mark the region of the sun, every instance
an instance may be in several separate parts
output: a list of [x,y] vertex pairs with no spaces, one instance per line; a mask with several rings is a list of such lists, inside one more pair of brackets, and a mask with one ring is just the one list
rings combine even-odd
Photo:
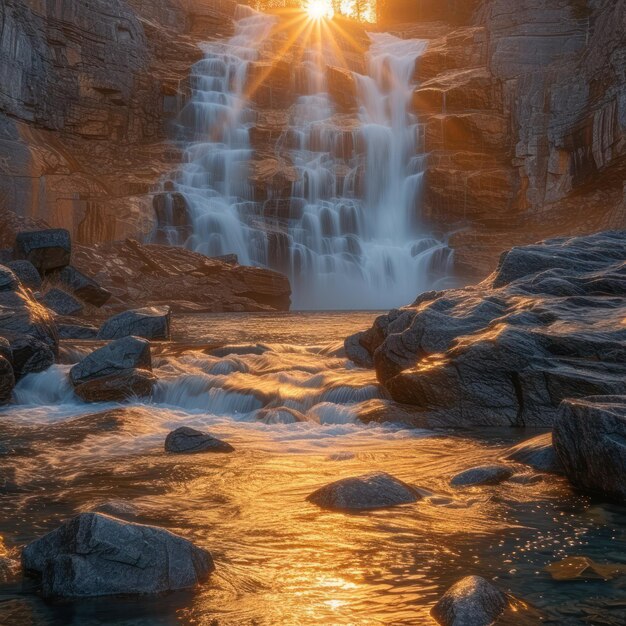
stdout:
[[304,6],[304,8],[310,20],[332,19],[334,15],[334,11],[331,0],[307,0]]

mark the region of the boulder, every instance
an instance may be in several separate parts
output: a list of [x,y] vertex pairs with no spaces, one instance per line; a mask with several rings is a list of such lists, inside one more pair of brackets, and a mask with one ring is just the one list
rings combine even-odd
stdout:
[[104,514],[113,517],[125,520],[132,521],[136,520],[140,515],[140,509],[129,501],[121,500],[108,500],[110,501],[103,502],[93,507],[92,512]]
[[124,337],[96,350],[87,356],[70,370],[70,378],[75,387],[89,381],[134,369],[152,371],[150,344],[147,340],[136,337]]
[[76,339],[85,340],[96,339],[98,331],[98,328],[86,323],[58,323],[59,339]]
[[149,339],[170,340],[170,308],[166,306],[161,307],[147,307],[123,312],[107,320],[101,327],[98,334],[99,339],[115,339],[132,335]]
[[431,611],[432,617],[442,626],[489,626],[504,612],[508,605],[507,597],[490,582],[479,576],[468,576],[455,583],[440,599]]
[[97,307],[101,307],[108,302],[112,294],[107,290],[103,288],[94,280],[81,272],[72,266],[67,266],[56,274],[56,278],[77,297],[87,303]]
[[9,363],[12,363],[12,354],[11,345],[8,339],[4,337],[0,336],[0,356],[4,357]]
[[538,471],[542,472],[559,474],[563,474],[563,467],[555,451],[552,440],[552,433],[548,432],[524,441],[509,449],[502,459],[527,465]]
[[329,484],[315,491],[305,499],[310,502],[327,509],[354,511],[385,508],[415,502],[423,497],[416,489],[388,474],[383,472],[377,472],[355,477],[345,478]]
[[19,280],[15,273],[8,267],[0,264],[0,291],[13,291],[18,288],[19,284]]
[[121,402],[132,399],[145,397],[151,394],[157,379],[151,372],[141,369],[128,369],[82,383],[75,387],[75,394],[85,402]]
[[45,342],[31,335],[16,335],[11,338],[12,365],[16,380],[18,380],[29,374],[44,371],[54,364],[55,360],[55,354],[52,348]]
[[224,453],[233,452],[234,448],[230,444],[215,438],[208,434],[188,427],[181,427],[167,434],[165,442],[165,451],[171,453],[180,453],[189,454],[194,453],[215,452]]
[[15,385],[15,378],[12,365],[5,357],[0,355],[0,405],[8,403],[11,398],[13,389]]
[[18,260],[7,263],[7,267],[11,269],[23,285],[34,291],[38,291],[42,285],[42,280],[40,274],[32,263],[26,260]]
[[80,315],[83,311],[83,306],[81,302],[68,293],[58,288],[50,288],[42,299],[42,303],[57,314],[67,316]]
[[268,425],[277,424],[290,424],[308,421],[305,415],[298,411],[284,406],[274,408],[265,408],[261,409],[255,414],[255,418],[259,421]]
[[81,513],[51,532],[27,545],[22,552],[22,564],[25,571],[41,577],[43,597],[85,597],[127,594],[153,594],[192,588],[206,580],[215,568],[210,553],[196,546],[186,539],[159,527],[136,524],[97,513]]
[[455,487],[468,486],[495,485],[507,480],[513,475],[513,469],[506,465],[486,465],[469,469],[458,474],[451,479],[450,484]]
[[344,343],[344,346],[347,357],[360,367],[368,368],[372,368],[374,364],[372,356],[368,351],[361,343],[361,338],[366,334],[363,332],[359,332],[347,338]]
[[23,232],[17,233],[14,252],[15,259],[24,259],[30,261],[42,275],[49,271],[62,268],[70,264],[71,252],[71,242],[69,230],[61,229],[48,229],[37,231]]
[[359,354],[362,348],[372,358],[378,379],[394,401],[419,408],[429,428],[468,428],[480,426],[551,427],[563,398],[626,394],[626,327],[621,323],[626,302],[626,282],[623,261],[626,256],[626,232],[605,232],[592,235],[549,240],[512,251],[503,257],[498,271],[478,285],[423,294],[411,305],[378,318],[370,329],[346,341],[347,353],[364,364],[368,356]]
[[626,503],[626,395],[616,397],[592,397],[583,399],[567,400],[562,403],[553,431],[554,447],[569,480],[580,489],[603,496],[621,503]]

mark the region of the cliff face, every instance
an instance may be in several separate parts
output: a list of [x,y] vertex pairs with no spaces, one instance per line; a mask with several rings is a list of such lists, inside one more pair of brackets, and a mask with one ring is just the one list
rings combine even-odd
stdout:
[[469,24],[433,41],[416,72],[421,84],[415,95],[415,107],[426,124],[426,144],[431,157],[427,174],[426,211],[435,222],[462,229],[451,238],[460,271],[483,276],[494,268],[499,253],[511,245],[527,243],[551,235],[592,232],[603,228],[619,228],[626,224],[625,188],[626,166],[626,3],[622,0],[522,0],[489,0],[473,3],[475,10]]
[[164,142],[167,122],[176,110],[178,86],[192,62],[200,56],[195,37],[206,39],[229,32],[233,2],[203,3],[193,0],[163,0],[155,3],[142,0],[108,0],[48,2],[44,0],[7,0],[0,5],[0,155],[0,209],[13,210],[68,228],[77,240],[84,243],[122,238],[129,235],[140,236],[151,229],[153,220],[150,199],[146,195],[174,156]]

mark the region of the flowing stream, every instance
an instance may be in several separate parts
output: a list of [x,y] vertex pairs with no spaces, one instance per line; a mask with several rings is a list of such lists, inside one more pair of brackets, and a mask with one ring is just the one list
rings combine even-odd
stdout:
[[[173,214],[173,195],[158,235],[171,243],[185,245],[210,256],[237,253],[240,263],[271,267],[289,275],[294,291],[294,309],[378,309],[404,305],[417,295],[449,277],[452,254],[446,243],[431,236],[419,219],[425,162],[419,122],[409,110],[414,84],[415,63],[426,48],[425,40],[402,40],[388,34],[370,34],[371,45],[366,57],[368,75],[354,74],[359,110],[356,116],[339,115],[328,91],[326,64],[337,56],[329,43],[311,42],[295,72],[295,90],[299,95],[289,111],[289,123],[273,148],[283,170],[279,172],[280,185],[272,181],[261,196],[250,181],[255,153],[249,136],[259,117],[248,97],[250,67],[273,52],[268,39],[277,19],[240,6],[235,35],[229,41],[207,44],[206,57],[193,67],[190,79],[191,95],[179,118],[179,137],[184,147],[184,161],[171,182],[174,192],[182,195],[192,228],[178,228]],[[285,189],[284,176],[291,177]]]
[[[45,533],[75,513],[113,502],[119,515],[130,520],[167,527],[213,552],[217,572],[196,591],[153,598],[123,598],[44,602],[18,573],[0,586],[0,623],[4,626],[222,626],[399,625],[433,624],[428,611],[449,585],[466,574],[484,575],[525,602],[500,624],[537,625],[540,610],[547,624],[624,624],[626,598],[623,579],[553,581],[544,566],[568,556],[583,555],[604,562],[625,562],[624,510],[578,497],[565,480],[516,465],[514,478],[498,486],[458,489],[448,483],[457,472],[497,460],[511,443],[536,433],[506,431],[451,435],[358,421],[367,408],[384,396],[372,372],[353,367],[341,353],[342,338],[372,323],[373,313],[202,314],[174,319],[174,342],[153,345],[153,366],[160,383],[151,401],[87,405],[75,398],[65,377],[69,367],[94,346],[88,342],[62,342],[62,364],[21,380],[16,391],[17,404],[0,409],[0,444],[3,482],[0,491],[0,556],[15,554],[19,546]],[[425,498],[414,504],[357,515],[323,511],[304,499],[313,490],[338,478],[383,470],[423,490]],[[203,429],[235,446],[232,454],[168,455],[162,449],[167,432],[182,425]]]

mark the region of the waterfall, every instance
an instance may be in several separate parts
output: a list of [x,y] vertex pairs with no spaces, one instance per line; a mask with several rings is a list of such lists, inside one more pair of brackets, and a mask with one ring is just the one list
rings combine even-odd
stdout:
[[[444,242],[428,234],[419,220],[425,163],[421,126],[410,111],[415,63],[428,45],[422,40],[403,40],[388,34],[370,34],[371,45],[367,55],[368,75],[354,74],[359,109],[357,115],[338,114],[328,91],[326,65],[333,55],[320,41],[304,51],[302,62],[294,69],[297,98],[289,111],[289,123],[274,147],[277,160],[288,165],[291,180],[275,186],[269,185],[262,199],[250,181],[250,164],[255,155],[249,137],[258,117],[247,95],[249,66],[273,53],[267,46],[277,19],[240,6],[234,36],[227,42],[206,45],[206,57],[193,66],[190,78],[191,96],[179,115],[179,134],[185,148],[183,164],[174,177],[160,217],[159,232],[166,240],[211,256],[236,253],[240,263],[274,268],[288,274],[294,291],[293,300],[296,309],[379,309],[406,304],[446,275],[452,253]],[[172,207],[185,212],[190,228],[173,228],[182,221]]]

